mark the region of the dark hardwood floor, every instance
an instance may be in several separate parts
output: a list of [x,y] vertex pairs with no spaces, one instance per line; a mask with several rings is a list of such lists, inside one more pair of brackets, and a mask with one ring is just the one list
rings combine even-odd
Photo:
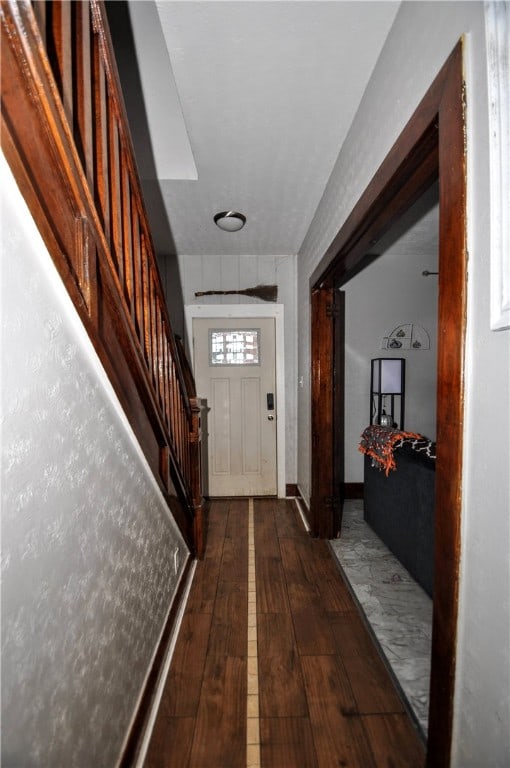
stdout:
[[[255,549],[256,621],[249,616],[249,585],[254,573],[249,566],[249,502],[245,499],[213,501],[211,505],[205,560],[199,561],[145,763],[145,768],[293,768],[419,768],[425,763],[425,748],[362,620],[326,542],[309,538],[291,501],[255,498],[253,508]],[[253,670],[258,671],[258,696],[253,696]],[[259,741],[255,752],[246,742]],[[254,646],[255,661],[249,649]]]

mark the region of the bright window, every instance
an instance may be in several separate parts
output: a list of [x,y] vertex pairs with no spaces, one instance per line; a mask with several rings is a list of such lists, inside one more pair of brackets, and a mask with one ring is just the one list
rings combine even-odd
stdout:
[[260,329],[236,330],[215,329],[209,331],[209,360],[211,366],[250,365],[260,365]]

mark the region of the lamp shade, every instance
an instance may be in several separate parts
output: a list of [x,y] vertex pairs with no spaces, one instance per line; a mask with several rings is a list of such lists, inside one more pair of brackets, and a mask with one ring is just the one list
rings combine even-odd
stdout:
[[371,360],[372,366],[372,384],[374,393],[387,394],[402,394],[403,390],[404,376],[404,358],[379,358]]
[[401,357],[379,357],[372,361],[372,391],[385,395],[401,395],[404,388],[404,366],[405,360]]

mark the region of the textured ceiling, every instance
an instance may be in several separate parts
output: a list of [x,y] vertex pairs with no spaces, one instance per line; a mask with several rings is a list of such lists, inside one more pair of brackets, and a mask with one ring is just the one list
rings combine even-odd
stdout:
[[[158,252],[193,254],[277,255],[298,253],[400,3],[396,2],[296,2],[284,0],[277,2],[169,2],[145,2],[130,10],[143,100],[127,106],[130,119],[143,114],[150,140],[140,141],[144,133],[135,127],[135,143],[143,155],[140,164],[149,210],[158,214],[153,226]],[[236,209],[247,215],[247,224],[240,233],[224,234],[212,222],[216,211]],[[191,173],[177,179],[184,150],[179,145],[175,164],[170,157],[173,131],[188,137],[192,155],[187,158]],[[170,79],[176,84],[173,97],[168,97]],[[170,226],[162,226],[161,213],[165,212]],[[194,159],[198,179],[192,181]],[[159,18],[161,29],[156,33],[154,25]]]

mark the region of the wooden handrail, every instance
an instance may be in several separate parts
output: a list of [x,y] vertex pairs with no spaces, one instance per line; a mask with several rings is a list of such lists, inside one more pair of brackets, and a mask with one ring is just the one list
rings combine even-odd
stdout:
[[200,555],[201,518],[199,406],[189,370],[185,370],[170,323],[137,170],[104,4],[98,0],[83,2],[1,0],[2,49],[2,147],[49,250],[111,380],[188,544]]

